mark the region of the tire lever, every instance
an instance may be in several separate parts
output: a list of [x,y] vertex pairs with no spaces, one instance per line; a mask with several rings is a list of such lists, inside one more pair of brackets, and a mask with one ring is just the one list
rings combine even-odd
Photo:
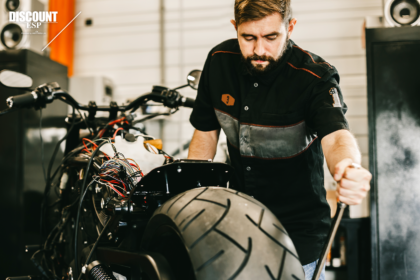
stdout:
[[[332,223],[327,239],[326,243],[325,243],[320,255],[315,271],[313,275],[312,280],[319,280],[320,276],[326,260],[327,255],[331,247],[337,231],[340,223],[342,219],[344,212],[344,211],[347,206],[346,204],[339,201],[337,205],[339,210],[337,211]],[[360,169],[362,167],[358,164],[354,163],[350,166],[356,169]]]
[[347,205],[341,202],[338,202],[338,206],[339,212],[338,210],[334,218],[328,235],[326,243],[325,243],[317,264],[312,280],[318,280],[320,276],[326,260],[327,253],[328,253],[330,249],[334,239],[345,209]]

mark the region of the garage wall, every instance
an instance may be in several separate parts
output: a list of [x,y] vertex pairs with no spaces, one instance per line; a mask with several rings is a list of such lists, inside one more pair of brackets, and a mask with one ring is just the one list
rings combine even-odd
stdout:
[[[116,85],[116,97],[119,102],[135,97],[149,90],[153,84],[159,84],[160,79],[159,60],[159,1],[127,0],[118,2],[107,0],[77,0],[76,11],[82,11],[80,18],[76,22],[74,71],[76,75],[87,75],[98,74],[110,77]],[[349,110],[347,114],[351,130],[355,134],[363,155],[363,166],[368,168],[368,143],[365,52],[361,44],[362,25],[364,16],[382,15],[382,0],[292,0],[294,15],[299,21],[291,38],[302,48],[318,54],[337,68],[341,76],[341,87]],[[233,0],[165,0],[165,57],[166,61],[165,74],[166,86],[173,87],[186,83],[186,74],[193,69],[202,69],[206,57],[210,49],[224,40],[237,36],[229,21],[233,16]],[[178,113],[167,119],[164,123],[162,136],[166,150],[169,154],[191,138],[193,129],[187,120],[191,110],[182,108]],[[366,202],[360,207],[352,207],[351,215],[355,217],[368,215],[368,206]],[[181,91],[185,96],[195,97],[195,91],[186,89]],[[84,23],[87,18],[93,18],[93,25],[88,27]],[[327,179],[327,188],[331,187],[332,181]],[[157,127],[156,121],[150,127]]]
[[[74,75],[102,75],[111,78],[116,86],[116,99],[123,102],[127,98],[134,97],[151,90],[151,85],[158,84],[160,80],[159,61],[159,1],[135,0],[114,1],[110,0],[77,0],[75,12],[82,12],[76,21],[75,36],[75,50]],[[93,23],[90,27],[85,25],[86,19],[92,19]]]

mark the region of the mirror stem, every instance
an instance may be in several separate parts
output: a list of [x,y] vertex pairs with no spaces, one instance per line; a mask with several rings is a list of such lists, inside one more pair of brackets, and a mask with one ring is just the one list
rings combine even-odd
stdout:
[[171,90],[176,90],[184,88],[190,86],[187,84],[173,89]]

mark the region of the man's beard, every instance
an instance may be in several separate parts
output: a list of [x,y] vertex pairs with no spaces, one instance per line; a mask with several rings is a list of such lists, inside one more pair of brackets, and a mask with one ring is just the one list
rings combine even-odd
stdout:
[[[270,57],[265,55],[261,56],[259,56],[255,54],[251,56],[245,58],[243,55],[241,57],[244,65],[248,73],[253,76],[259,76],[264,75],[270,72],[274,69],[279,65],[283,56],[283,55],[287,49],[289,41],[289,38],[286,38],[286,41],[280,54],[277,58]],[[265,67],[261,64],[257,64],[256,66],[252,64],[252,60],[268,61],[268,63]]]

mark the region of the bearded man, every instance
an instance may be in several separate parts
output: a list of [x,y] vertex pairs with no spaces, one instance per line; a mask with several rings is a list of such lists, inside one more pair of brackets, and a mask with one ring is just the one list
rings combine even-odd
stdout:
[[237,39],[228,40],[218,45],[211,50],[205,63],[190,121],[195,128],[189,151],[189,159],[212,159],[215,155],[220,129],[227,135],[230,160],[239,177],[240,186],[234,186],[265,204],[279,219],[293,241],[306,274],[306,279],[311,279],[330,226],[330,208],[326,200],[323,166],[324,155],[331,174],[338,183],[337,194],[340,201],[349,205],[360,204],[370,188],[371,173],[363,168],[353,168],[361,163],[361,156],[355,139],[348,129],[348,124],[344,115],[347,110],[339,85],[339,75],[336,68],[318,56],[299,47],[290,38],[297,22],[291,15],[291,0],[235,0],[235,20],[231,21],[237,33]]

